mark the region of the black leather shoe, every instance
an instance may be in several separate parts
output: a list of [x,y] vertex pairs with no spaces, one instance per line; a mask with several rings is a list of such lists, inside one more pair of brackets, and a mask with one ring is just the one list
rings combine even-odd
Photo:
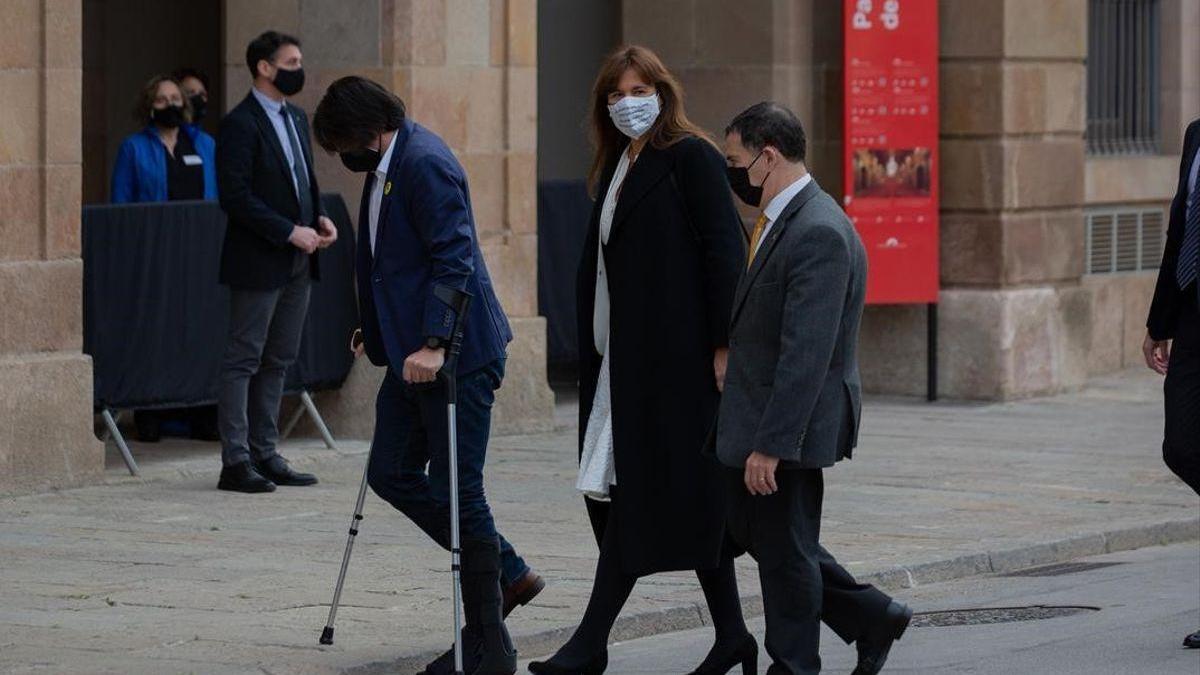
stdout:
[[887,608],[881,621],[857,641],[858,663],[852,675],[875,675],[880,672],[887,659],[893,643],[901,638],[910,623],[913,613],[911,609],[900,603],[892,601]]
[[266,493],[275,491],[276,485],[261,475],[249,461],[245,461],[222,469],[218,485],[219,490],[233,491],[247,493]]
[[608,662],[607,650],[591,658],[586,664],[578,666],[567,666],[556,664],[552,658],[548,661],[542,662],[532,661],[528,667],[529,671],[537,675],[602,675],[607,668]]
[[266,478],[278,485],[291,486],[310,486],[318,483],[317,477],[313,474],[297,472],[291,469],[286,460],[281,456],[277,454],[268,459],[256,463],[258,471]]
[[526,605],[544,590],[546,584],[543,578],[530,568],[522,577],[503,589],[503,615],[506,619],[518,606]]
[[1190,649],[1200,649],[1200,631],[1191,634],[1186,637],[1183,642],[1183,646]]

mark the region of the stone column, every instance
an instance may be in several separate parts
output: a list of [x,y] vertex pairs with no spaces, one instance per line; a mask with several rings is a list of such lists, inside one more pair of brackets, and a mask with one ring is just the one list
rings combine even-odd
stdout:
[[1087,377],[1091,332],[1091,293],[1079,285],[1084,269],[1084,164],[1086,20],[1086,0],[942,0],[941,4],[941,176],[942,202],[941,389],[945,395],[958,398],[1003,399],[1056,392],[1081,385]]
[[1200,112],[1200,40],[1196,39],[1197,29],[1200,25],[1200,3],[1195,0],[1162,0],[1161,13],[1162,118],[1162,153],[1177,158],[1182,149],[1184,129]]
[[[1079,284],[1084,270],[1084,171],[1086,0],[940,0],[941,262],[939,389],[944,397],[993,400],[1052,393],[1081,385],[1088,375],[1093,294]],[[867,308],[861,336],[864,384],[876,392],[919,395],[925,392],[926,347],[925,307],[884,306]]]
[[[536,159],[536,0],[309,0],[226,0],[227,79],[230,105],[241,99],[250,83],[243,50],[250,39],[269,27],[294,34],[302,41],[308,84],[296,101],[311,113],[327,85],[339,77],[354,74],[370,77],[389,87],[405,101],[411,118],[442,136],[467,170],[476,222],[484,255],[516,337],[509,350],[506,378],[495,407],[493,428],[498,434],[547,430],[553,425],[553,395],[547,384],[545,321],[537,315]],[[316,400],[336,437],[369,438],[374,425],[374,396],[383,372],[361,359],[342,390],[323,394]],[[363,177],[347,173],[336,159],[317,150],[316,166],[323,191],[340,191],[356,218]]]
[[5,3],[0,29],[0,163],[0,303],[0,491],[23,491],[75,485],[100,478],[104,467],[104,448],[92,432],[92,370],[90,358],[82,354],[82,263],[80,255],[81,127],[81,4],[79,0],[14,0]]

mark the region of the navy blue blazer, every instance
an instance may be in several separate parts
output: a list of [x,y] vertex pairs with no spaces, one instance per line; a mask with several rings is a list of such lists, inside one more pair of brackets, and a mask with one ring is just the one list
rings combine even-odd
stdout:
[[464,330],[464,339],[457,369],[463,375],[505,356],[507,342],[512,340],[511,328],[496,296],[477,238],[465,171],[439,136],[407,119],[392,139],[394,146],[381,203],[374,252],[371,248],[369,232],[369,205],[373,174],[369,174],[362,196],[359,223],[357,266],[358,295],[365,350],[371,362],[401,372],[405,359],[423,346],[427,337],[450,338],[456,313],[433,295],[437,284],[468,292],[472,297]]

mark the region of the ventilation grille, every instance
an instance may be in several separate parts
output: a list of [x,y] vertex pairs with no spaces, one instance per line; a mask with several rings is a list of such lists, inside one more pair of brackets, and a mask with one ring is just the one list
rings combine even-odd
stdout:
[[1163,208],[1123,208],[1086,212],[1087,260],[1089,274],[1108,274],[1154,270],[1159,267],[1165,241],[1164,212]]

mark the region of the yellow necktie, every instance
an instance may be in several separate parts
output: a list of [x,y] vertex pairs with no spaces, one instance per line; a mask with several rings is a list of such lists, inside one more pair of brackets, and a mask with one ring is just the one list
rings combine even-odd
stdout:
[[763,233],[768,220],[765,214],[762,214],[757,221],[751,237],[747,264],[748,268],[753,262],[758,245]]

